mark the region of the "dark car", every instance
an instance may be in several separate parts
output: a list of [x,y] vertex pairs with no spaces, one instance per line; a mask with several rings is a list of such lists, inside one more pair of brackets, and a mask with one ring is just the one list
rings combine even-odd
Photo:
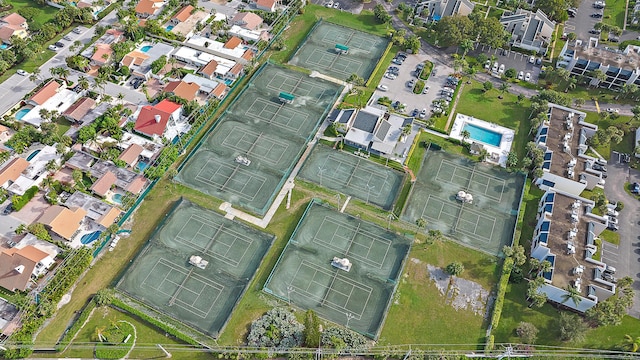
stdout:
[[609,230],[614,231],[618,231],[619,229],[618,225],[614,224],[610,222],[609,221],[607,228]]
[[631,193],[636,194],[640,194],[640,184],[636,182],[634,182],[631,186]]
[[599,13],[595,13],[591,14],[591,17],[594,18],[602,18],[603,16],[603,14]]
[[596,163],[595,162],[592,166],[592,169],[603,172],[607,172],[607,170],[606,166]]
[[590,32],[588,33],[593,34],[600,34],[601,31],[600,30],[592,29],[588,31]]
[[8,203],[10,204],[3,210],[3,214],[6,215],[10,214],[13,210],[13,206],[12,203]]
[[144,80],[139,79],[137,80],[133,83],[133,88],[136,89],[137,89],[142,85],[143,81]]
[[629,154],[623,153],[625,154],[621,154],[621,162],[624,163],[629,163],[631,158]]
[[65,46],[65,44],[61,42],[56,42],[54,45],[59,48],[61,48]]

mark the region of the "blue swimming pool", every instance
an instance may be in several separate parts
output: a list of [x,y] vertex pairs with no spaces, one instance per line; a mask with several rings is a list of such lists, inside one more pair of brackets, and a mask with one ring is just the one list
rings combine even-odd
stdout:
[[96,232],[86,234],[81,237],[81,243],[86,245],[91,243],[100,237],[100,236],[102,232],[100,231],[94,231]]
[[468,131],[470,135],[470,139],[484,143],[492,146],[499,147],[502,139],[502,134],[498,133],[482,127],[475,125],[466,123],[462,130]]
[[174,25],[170,25],[166,27],[166,31],[171,31],[174,27]]
[[1,44],[0,47],[0,49],[7,49],[8,47],[8,45],[6,44]]
[[147,162],[143,161],[139,161],[136,166],[136,167],[139,171],[144,172],[149,165]]
[[122,194],[117,193],[115,194],[114,194],[112,198],[113,202],[118,204],[122,204]]
[[28,161],[32,160],[38,153],[40,153],[41,150],[39,149],[34,151],[25,159]]
[[154,46],[151,45],[148,45],[144,46],[140,49],[141,51],[146,53],[147,52]]
[[26,114],[30,112],[31,109],[29,108],[22,108],[16,112],[15,117],[17,120],[21,120]]

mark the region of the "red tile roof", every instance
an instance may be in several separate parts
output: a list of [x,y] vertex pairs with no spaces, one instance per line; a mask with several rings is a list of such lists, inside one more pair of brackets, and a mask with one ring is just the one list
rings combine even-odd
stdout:
[[224,95],[227,90],[227,86],[225,84],[221,83],[219,83],[214,89],[212,92],[212,93],[216,98],[220,98]]
[[201,68],[200,72],[208,76],[212,76],[215,72],[216,67],[217,69],[218,63],[218,62],[214,60],[211,60],[211,61]]
[[146,177],[139,175],[129,184],[125,190],[134,194],[139,194],[145,186],[147,183]]
[[166,99],[154,106],[147,105],[142,107],[135,124],[135,130],[143,134],[150,136],[158,135],[159,136],[163,135],[167,125],[170,115],[182,106]]
[[198,84],[191,82],[178,81],[174,81],[166,85],[164,89],[165,92],[172,93],[177,96],[184,99],[189,101],[194,100],[200,88]]
[[82,121],[83,117],[86,116],[96,103],[93,99],[86,97],[82,97],[69,107],[63,114],[63,115],[72,119],[75,121]]
[[[113,55],[113,51],[110,45],[106,44],[100,44],[96,45],[94,54],[93,54],[91,59],[96,62],[99,63],[105,63],[110,60],[112,53]],[[106,55],[106,60],[104,56],[104,55]]]
[[0,186],[5,184],[8,180],[15,182],[16,180],[29,165],[29,162],[24,159],[25,158],[17,157],[8,162],[6,166],[0,170]]
[[254,13],[250,12],[242,12],[237,14],[236,14],[232,20],[232,23],[237,24],[246,29],[253,30],[260,26],[263,22],[263,19],[258,15]]
[[123,161],[129,165],[129,166],[133,166],[138,160],[139,156],[142,152],[144,150],[143,147],[137,144],[131,144],[126,150],[122,152],[118,159]]
[[138,14],[146,14],[151,15],[155,13],[155,12],[159,9],[154,7],[155,2],[151,0],[140,0],[136,6],[134,11]]
[[112,185],[114,185],[117,179],[116,175],[110,171],[108,171],[91,186],[91,190],[98,195],[104,197],[110,190]]
[[272,9],[275,5],[276,1],[274,0],[256,0],[256,5],[259,7]]
[[240,38],[233,36],[224,44],[224,46],[222,47],[229,49],[234,49],[242,43],[242,41]]
[[246,60],[249,61],[253,58],[254,54],[252,50],[247,49],[243,54],[241,57]]
[[195,9],[192,5],[188,5],[184,7],[172,18],[178,20],[182,22],[186,21],[191,15],[191,14]]
[[231,73],[237,76],[238,75],[242,72],[243,68],[242,64],[239,64],[239,63],[235,65],[228,71]]
[[12,25],[22,26],[25,22],[26,24],[26,19],[17,13],[14,12],[5,16],[0,19],[1,21],[6,23]]
[[60,86],[55,80],[52,80],[44,86],[33,95],[29,100],[34,102],[39,105],[43,104],[48,100],[55,95]]

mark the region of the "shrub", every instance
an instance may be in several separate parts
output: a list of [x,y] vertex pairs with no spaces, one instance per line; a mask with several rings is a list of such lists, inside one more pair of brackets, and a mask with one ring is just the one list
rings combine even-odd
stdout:
[[461,275],[464,271],[464,267],[462,263],[458,262],[452,262],[446,266],[445,271],[449,274],[453,276],[457,276]]
[[342,350],[346,349],[353,350],[363,350],[366,345],[366,339],[361,335],[351,330],[343,328],[332,327],[325,330],[322,334],[322,345],[325,346],[332,347],[338,350]]
[[20,210],[36,195],[39,190],[38,186],[33,186],[25,191],[25,192],[22,196],[18,195],[13,195],[12,200],[13,206],[16,212]]
[[249,346],[285,349],[300,346],[302,343],[304,326],[297,321],[292,311],[284,308],[274,308],[269,311],[251,324],[250,332],[247,338]]
[[615,211],[616,209],[616,211],[620,211],[624,209],[624,205],[623,202],[619,201],[618,201],[616,205]]
[[581,317],[577,315],[565,312],[561,312],[559,317],[557,321],[558,323],[557,327],[560,329],[560,336],[561,340],[566,341],[573,341],[578,342],[583,340],[585,336],[586,332],[588,328],[587,324],[583,321]]
[[133,345],[134,340],[131,337],[125,345],[124,341],[130,334],[133,338],[134,332],[133,326],[125,322],[118,322],[117,324],[113,324],[106,330],[100,333],[100,339],[95,339],[100,342],[96,344],[95,354],[98,359],[119,359],[124,357]]
[[304,342],[306,347],[312,348],[316,348],[319,346],[321,333],[319,320],[317,316],[313,310],[308,310],[305,315],[304,332]]
[[517,335],[521,338],[524,343],[529,344],[533,344],[537,338],[537,335],[539,331],[533,324],[526,322],[520,322],[516,330]]

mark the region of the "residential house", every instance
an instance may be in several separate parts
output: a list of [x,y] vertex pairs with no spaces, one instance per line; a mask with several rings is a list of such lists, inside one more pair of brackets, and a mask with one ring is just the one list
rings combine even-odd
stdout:
[[28,161],[21,157],[15,157],[7,162],[4,167],[0,171],[0,186],[6,189],[10,186],[21,176],[22,172],[26,170],[29,165]]
[[34,106],[42,105],[56,94],[60,88],[60,84],[55,80],[51,80],[42,87],[34,94],[27,100],[27,104]]
[[162,43],[156,43],[152,44],[144,43],[137,49],[132,51],[124,56],[121,62],[121,65],[128,66],[131,71],[132,76],[145,79],[149,79],[151,76],[151,63],[152,63],[163,55],[169,57],[174,50],[172,46]]
[[100,160],[93,164],[88,171],[92,177],[101,178],[108,172],[110,172],[114,174],[116,178],[114,184],[115,186],[114,193],[118,192],[122,193],[127,192],[137,195],[144,189],[148,182],[145,177],[127,169],[117,167],[116,165],[109,161],[102,161]]
[[14,332],[20,328],[20,323],[21,317],[17,315],[19,315],[20,311],[17,306],[16,306],[0,296],[0,338],[5,338],[11,336]]
[[11,44],[11,37],[14,36],[24,39],[28,37],[28,25],[26,19],[20,15],[16,13],[11,13],[1,18],[0,19],[0,40],[5,44]]
[[95,47],[95,51],[91,57],[91,65],[103,66],[109,63],[112,59],[113,51],[110,45],[106,44],[97,44]]
[[550,20],[544,12],[539,9],[535,12],[522,9],[517,9],[515,12],[502,14],[500,21],[510,35],[511,45],[525,50],[534,51],[540,54],[544,54],[555,30],[556,23]]
[[136,6],[135,9],[136,16],[141,19],[153,18],[158,14],[164,5],[164,2],[161,0],[140,0]]
[[248,48],[242,41],[240,38],[233,36],[224,43],[212,40],[208,38],[196,35],[188,39],[184,44],[187,46],[195,48],[204,52],[218,56],[244,65],[250,62],[255,55],[252,49]]
[[598,127],[585,121],[586,113],[573,109],[550,103],[547,114],[547,120],[542,123],[536,133],[534,141],[544,153],[544,161],[542,165],[543,175],[533,180],[540,189],[545,190],[552,188],[571,194],[578,195],[585,189],[592,190],[596,187],[602,187],[605,183],[603,172],[593,169],[596,159],[587,154],[588,147],[587,140],[597,131]]
[[4,143],[11,138],[13,134],[13,130],[3,125],[0,125],[0,143]]
[[196,29],[198,24],[206,22],[210,18],[211,14],[208,12],[197,10],[192,5],[187,5],[177,12],[170,20],[167,28],[170,32],[181,35],[187,38],[191,37]]
[[[608,221],[605,217],[593,214],[595,203],[591,200],[553,188],[548,188],[539,202],[537,220],[531,245],[531,257],[541,261],[548,261],[551,266],[550,271],[537,274],[543,277],[545,282],[537,291],[546,294],[549,301],[582,313],[615,294],[616,285],[603,277],[606,264],[598,259],[602,242],[597,240],[602,231],[607,228]],[[575,301],[570,298],[568,290],[570,286],[579,293],[580,301]]]
[[136,119],[134,130],[143,135],[154,138],[163,137],[170,123],[176,123],[181,119],[182,113],[182,106],[169,100],[166,99],[155,105],[146,105],[142,107]]
[[419,0],[415,6],[415,13],[417,17],[422,19],[425,21],[438,21],[442,18],[448,16],[453,16],[457,15],[464,16],[470,15],[476,5],[468,0]]
[[169,82],[164,88],[164,92],[177,96],[188,101],[191,101],[195,99],[199,91],[200,87],[198,84],[191,82],[186,82],[182,80],[178,81]]
[[86,218],[106,229],[115,222],[122,212],[122,211],[113,206],[108,204],[85,193],[78,191],[69,196],[64,203],[65,206],[69,208],[83,208],[87,213]]
[[106,197],[111,190],[115,183],[117,179],[116,175],[112,171],[108,171],[99,178],[94,182],[90,189],[94,193],[102,198]]
[[79,230],[83,220],[87,213],[83,208],[74,208],[70,209],[59,205],[52,205],[45,210],[42,215],[38,218],[37,222],[42,223],[51,232],[70,242]]
[[223,81],[213,80],[192,74],[188,74],[181,80],[184,82],[197,84],[199,87],[199,93],[206,96],[212,96],[218,99],[222,99],[228,94],[229,88]]
[[135,167],[140,159],[140,156],[144,150],[143,146],[133,143],[126,148],[120,155],[118,159],[126,163],[130,169]]
[[[588,42],[584,43],[579,40],[572,42],[566,42],[561,51],[557,63],[557,67],[562,67],[568,70],[572,76],[581,77],[585,77],[590,80],[590,85],[602,87],[618,91],[626,84],[640,86],[640,46],[628,45],[623,51],[616,48],[598,46],[599,39],[595,38],[591,38]],[[605,76],[605,80],[600,80],[594,75],[596,71],[602,72]]]
[[59,114],[63,113],[82,96],[80,94],[65,87],[61,87],[55,80],[52,80],[39,90],[27,101],[29,105],[34,105],[34,108],[32,109],[22,117],[21,122],[28,123],[37,127],[44,121],[50,121],[47,119],[43,119],[41,115],[41,110],[43,109],[49,112],[55,112]]
[[47,253],[36,248],[30,245],[20,249],[16,248],[4,249],[0,250],[0,286],[10,291],[24,291],[28,289],[31,281],[36,279],[54,264],[54,259]]
[[274,12],[276,8],[277,3],[276,0],[250,0],[250,4],[254,6],[257,10],[261,10],[269,12]]
[[82,123],[85,116],[92,110],[96,103],[95,100],[88,97],[82,97],[74,103],[66,110],[62,114],[66,119],[73,123],[78,124]]
[[254,13],[250,12],[239,12],[230,20],[230,24],[238,26],[248,30],[255,30],[259,28],[263,23],[263,19],[258,15]]
[[232,35],[238,37],[247,42],[254,43],[263,40],[268,41],[270,37],[269,33],[267,31],[259,30],[248,30],[234,24],[227,32]]

